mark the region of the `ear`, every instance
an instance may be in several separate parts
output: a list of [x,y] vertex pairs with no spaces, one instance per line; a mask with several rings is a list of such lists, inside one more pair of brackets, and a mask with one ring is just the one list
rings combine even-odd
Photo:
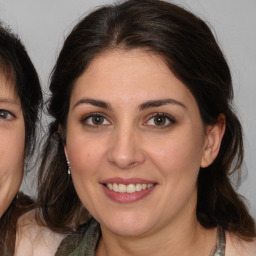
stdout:
[[66,158],[66,159],[69,163],[68,151],[67,153],[67,148],[66,144],[62,145],[64,146],[64,151]]
[[58,127],[58,132],[61,137],[62,142],[64,150],[65,156],[66,156],[66,160],[69,161],[68,159],[69,159],[68,157],[66,143],[66,138],[64,137],[64,133],[63,128],[60,124]]
[[216,124],[212,125],[208,125],[206,128],[206,138],[204,148],[204,150],[201,163],[201,167],[203,168],[207,167],[214,161],[217,156],[218,155],[222,140],[223,137],[225,132],[226,122],[225,116],[221,113],[218,118],[218,120]]

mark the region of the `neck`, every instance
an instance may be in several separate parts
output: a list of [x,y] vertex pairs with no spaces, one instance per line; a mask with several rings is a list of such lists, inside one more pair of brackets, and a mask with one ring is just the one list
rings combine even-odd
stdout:
[[185,256],[194,255],[202,256],[209,255],[216,242],[216,229],[211,229],[211,230],[203,228],[194,217],[189,223],[184,223],[181,225],[170,224],[161,229],[149,234],[143,236],[129,237],[125,237],[111,233],[111,232],[102,226],[102,236],[96,254],[98,256],[113,256],[117,255],[130,256],[149,255],[153,256],[158,255],[164,256],[181,255]]

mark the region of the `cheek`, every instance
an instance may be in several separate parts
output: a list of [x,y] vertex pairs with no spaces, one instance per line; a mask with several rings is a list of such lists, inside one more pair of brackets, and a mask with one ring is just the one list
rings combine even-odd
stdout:
[[166,138],[161,141],[158,140],[158,143],[156,143],[149,145],[148,155],[165,177],[166,176],[171,176],[173,182],[177,182],[180,177],[189,176],[197,176],[199,170],[202,157],[203,149],[203,144],[202,135],[190,132],[182,132],[180,135],[178,134],[171,136],[167,139]]
[[89,176],[96,172],[98,168],[97,167],[99,166],[102,159],[103,154],[103,147],[102,147],[98,145],[102,145],[100,142],[94,139],[83,138],[82,136],[72,136],[68,137],[66,149],[71,166],[72,174],[73,175],[75,180],[77,175],[78,177],[79,175],[78,180],[80,176]]
[[6,134],[1,133],[0,156],[0,212],[0,216],[6,210],[13,199],[19,188],[23,177],[24,158],[25,134],[22,129],[15,132],[10,131],[5,133]]
[[0,154],[1,172],[4,172],[4,170],[13,170],[14,174],[17,175],[18,171],[19,170],[23,168],[25,149],[25,134],[26,133],[21,130],[16,132],[9,131],[11,132],[2,133],[1,136]]
[[101,170],[105,170],[102,164],[104,157],[105,151],[102,140],[84,138],[81,136],[77,137],[72,135],[69,137],[67,137],[67,144],[66,148],[71,167],[71,173],[73,182],[79,198],[85,207],[93,213],[98,211],[94,209],[95,205],[94,198],[101,198],[99,192],[96,188],[95,184],[97,184],[99,175]]
[[[183,133],[183,136],[174,136],[169,138],[169,140],[164,140],[152,147],[152,144],[149,151],[148,149],[148,154],[152,162],[160,173],[161,181],[164,192],[162,192],[162,196],[158,203],[162,206],[163,212],[165,212],[165,216],[173,216],[180,213],[184,209],[190,208],[194,210],[197,198],[196,194],[197,188],[197,181],[203,150],[203,145],[201,136],[196,136],[191,133]],[[175,209],[173,209],[173,205],[175,205]]]

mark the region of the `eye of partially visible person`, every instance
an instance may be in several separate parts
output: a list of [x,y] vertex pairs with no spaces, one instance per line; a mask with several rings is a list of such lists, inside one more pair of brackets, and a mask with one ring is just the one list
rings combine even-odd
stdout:
[[7,121],[14,119],[15,117],[15,115],[8,111],[3,109],[0,109],[0,119],[9,120]]

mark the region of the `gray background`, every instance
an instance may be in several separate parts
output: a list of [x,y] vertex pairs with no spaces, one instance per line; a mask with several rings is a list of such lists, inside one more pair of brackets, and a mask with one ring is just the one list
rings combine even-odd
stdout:
[[[235,104],[244,128],[245,138],[245,163],[242,184],[239,189],[240,193],[247,198],[251,213],[256,217],[256,190],[255,186],[256,180],[256,113],[255,115],[256,104],[256,0],[177,0],[171,1],[187,8],[197,14],[209,23],[215,32],[220,45],[223,50],[230,65],[233,78],[235,97]],[[82,15],[102,4],[111,3],[111,0],[76,0],[72,1],[64,0],[0,0],[0,19],[9,25],[19,35],[26,47],[38,71],[44,90],[47,96],[48,78],[64,39],[71,29]],[[33,173],[29,173],[26,178],[22,187],[24,191],[30,194],[36,193],[33,178]]]

